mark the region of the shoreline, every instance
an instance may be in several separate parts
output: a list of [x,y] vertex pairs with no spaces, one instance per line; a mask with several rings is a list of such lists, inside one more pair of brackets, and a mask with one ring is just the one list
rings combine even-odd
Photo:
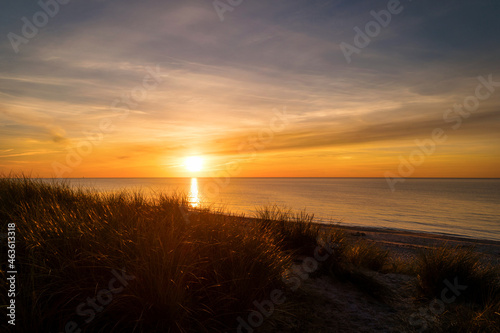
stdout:
[[[265,325],[266,332],[393,332],[414,332],[415,321],[409,320],[434,304],[432,300],[447,279],[471,289],[462,298],[467,307],[461,304],[449,305],[441,317],[423,318],[423,325],[446,327],[448,321],[459,322],[458,328],[477,326],[496,331],[499,285],[500,242],[393,229],[318,223],[311,214],[297,215],[275,206],[251,218],[218,210],[190,208],[185,197],[161,197],[153,203],[141,196],[127,195],[105,196],[90,192],[76,192],[67,187],[49,185],[26,178],[20,181],[0,180],[0,219],[15,227],[15,250],[9,245],[9,254],[14,253],[14,258],[9,260],[10,269],[15,270],[20,259],[26,268],[9,287],[23,286],[16,303],[19,318],[33,318],[17,322],[22,331],[34,332],[60,330],[71,321],[73,326],[89,324],[84,330],[93,332],[113,325],[111,331],[150,330],[211,331],[223,332],[239,328],[242,319],[252,324],[258,314],[259,327],[272,309],[289,300]],[[100,317],[94,314],[98,303],[104,308],[119,292],[113,306],[106,308],[106,314]],[[451,247],[420,254],[423,249],[444,245]],[[85,305],[92,322],[79,318]],[[270,219],[270,223],[259,223],[259,216]],[[123,288],[115,286],[119,280]]]
[[[484,255],[485,262],[489,262],[495,265],[500,265],[500,241],[488,240],[446,235],[421,232],[417,232],[395,229],[390,229],[371,227],[343,226],[336,226],[349,232],[351,236],[358,237],[371,241],[390,251],[390,254],[404,260],[413,260],[417,257],[421,250],[446,245],[453,247],[460,247],[471,248]],[[325,229],[333,227],[327,225]]]
[[[342,225],[334,225],[333,225],[343,229],[356,231],[383,234],[397,234],[401,235],[419,237],[439,240],[440,241],[444,241],[467,242],[471,243],[475,242],[479,242],[483,244],[495,245],[500,246],[500,241],[493,240],[487,239],[477,238],[455,235],[437,233],[431,232],[415,231],[400,229],[377,227],[354,226]],[[316,223],[327,228],[333,227],[331,225],[327,225],[322,223]]]
[[[490,262],[496,265],[500,265],[500,241],[434,233],[375,227],[351,226],[336,224],[327,224],[319,222],[312,222],[325,230],[332,228],[338,228],[346,231],[352,237],[358,237],[375,243],[388,250],[390,254],[405,260],[415,260],[421,250],[441,246],[446,244],[453,247],[459,247],[472,248],[477,252],[483,254],[486,262]],[[248,222],[254,222],[258,219],[254,217],[243,217],[243,221]]]
[[[357,232],[362,232],[376,234],[388,234],[404,236],[410,236],[422,238],[433,239],[439,242],[446,241],[472,243],[480,243],[486,245],[500,246],[500,240],[496,240],[477,238],[455,235],[445,234],[430,232],[416,231],[400,229],[381,227],[359,226],[330,223],[314,222],[313,223],[325,229],[336,227]],[[245,215],[242,219],[247,222],[252,222],[259,219],[255,217],[247,217]],[[231,215],[222,214],[230,217]],[[236,214],[235,217],[239,217]]]
[[[490,215],[484,224],[479,222],[475,230],[470,228],[469,221],[461,221],[454,225],[453,221],[445,216],[435,216],[436,221],[445,222],[441,225],[419,219],[411,219],[399,218],[394,214],[389,214],[385,220],[372,214],[356,218],[356,213],[347,216],[345,222],[342,214],[333,217],[329,209],[321,209],[317,212],[311,208],[309,213],[315,215],[315,223],[324,224],[336,223],[347,228],[353,227],[363,229],[367,228],[371,229],[392,230],[441,235],[448,237],[464,238],[464,240],[475,239],[494,241],[500,242],[500,230],[496,228],[496,214]],[[84,178],[88,180],[95,179],[103,179],[112,183],[94,183],[93,190],[104,193],[117,192],[140,192],[149,199],[154,199],[160,193],[168,195],[175,188],[188,197],[191,191],[188,180],[195,178],[200,181],[207,177],[110,177],[102,177],[100,178]],[[211,201],[202,195],[194,201],[201,207],[221,207],[225,214],[231,214],[229,210],[233,210],[235,214],[253,217],[254,213],[250,206],[241,206],[236,202],[230,207],[222,201]],[[154,183],[146,182],[129,182],[114,184],[113,181],[122,179],[184,179],[187,183],[173,183],[172,187],[166,183],[158,187],[158,193],[155,189]],[[79,182],[80,178],[64,178],[72,188],[86,188],[86,182]],[[294,206],[291,202],[284,205],[296,211],[301,211],[300,204]],[[269,178],[298,179],[302,177],[264,177]],[[260,177],[233,177],[236,179],[241,178],[256,179]],[[324,177],[328,179],[341,179],[346,177]],[[253,208],[267,205],[265,204],[256,204]],[[202,182],[197,186],[201,190]],[[494,233],[487,232],[493,228]],[[360,177],[371,179],[374,177]],[[424,177],[415,179],[429,179]],[[40,178],[44,180],[49,180],[49,178]],[[443,179],[456,179],[452,177]],[[325,178],[323,177],[312,177],[313,178]],[[442,179],[440,178],[428,178],[432,179]]]

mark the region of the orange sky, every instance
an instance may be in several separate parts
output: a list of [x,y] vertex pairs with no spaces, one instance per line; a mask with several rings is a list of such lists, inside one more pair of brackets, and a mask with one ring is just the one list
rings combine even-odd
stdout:
[[[470,6],[461,2],[413,3],[400,14],[348,63],[340,47],[341,43],[354,43],[354,26],[362,26],[371,19],[369,12],[381,9],[367,1],[341,4],[330,2],[321,9],[300,1],[290,5],[247,3],[226,14],[223,22],[209,3],[146,2],[124,1],[117,10],[116,4],[95,2],[69,4],[16,53],[7,37],[1,41],[0,100],[0,174],[24,173],[42,177],[212,177],[220,176],[265,177],[500,177],[500,83],[497,17],[488,4]],[[22,22],[19,18],[39,9],[35,3],[11,5],[2,28],[21,35]],[[431,140],[435,129],[441,129],[447,141],[434,142],[432,152],[419,152],[417,141]],[[202,156],[205,168],[198,172],[188,172],[184,160],[190,156]],[[479,103],[469,113],[461,105],[475,102]],[[425,15],[431,10],[436,17]]]

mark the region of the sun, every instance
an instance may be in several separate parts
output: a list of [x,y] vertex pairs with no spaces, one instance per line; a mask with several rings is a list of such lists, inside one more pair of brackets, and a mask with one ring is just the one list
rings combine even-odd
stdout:
[[188,171],[195,172],[201,171],[203,167],[203,160],[201,157],[197,156],[192,156],[187,158],[186,157],[185,164],[186,168]]

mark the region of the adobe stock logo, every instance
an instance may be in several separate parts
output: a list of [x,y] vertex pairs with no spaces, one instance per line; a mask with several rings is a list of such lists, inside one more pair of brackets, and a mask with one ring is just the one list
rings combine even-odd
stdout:
[[351,64],[353,54],[360,54],[362,49],[366,47],[371,43],[372,39],[377,37],[381,32],[383,28],[387,28],[391,22],[393,15],[398,15],[403,11],[404,7],[401,5],[399,0],[389,0],[387,4],[387,10],[381,10],[377,12],[373,10],[369,14],[375,19],[365,23],[364,32],[356,25],[353,29],[356,33],[353,39],[353,45],[343,42],[339,45],[342,52],[348,64]]
[[32,17],[31,22],[25,15],[21,19],[23,25],[21,28],[21,35],[12,32],[8,32],[7,36],[15,53],[19,53],[19,46],[22,44],[26,44],[32,39],[36,37],[40,29],[44,27],[48,24],[49,18],[53,18],[60,12],[60,5],[64,5],[68,4],[70,0],[49,0],[45,1],[41,0],[36,3],[42,10],[35,13]]
[[96,296],[92,298],[88,297],[85,301],[80,303],[76,308],[76,315],[86,318],[82,324],[72,320],[68,321],[63,325],[65,331],[59,333],[80,333],[84,331],[84,325],[89,323],[94,320],[98,313],[103,312],[106,306],[107,306],[113,301],[114,297],[122,292],[129,285],[129,281],[137,278],[133,275],[127,275],[125,267],[119,272],[113,269],[111,272],[113,276],[108,282],[107,288],[103,288],[97,292]]
[[[415,171],[417,167],[421,166],[428,158],[436,152],[438,145],[445,143],[448,138],[447,134],[450,130],[443,127],[436,127],[430,133],[429,137],[423,140],[416,139],[414,142],[416,146],[406,157],[399,155],[399,162],[396,172],[386,171],[384,174],[388,185],[392,192],[395,192],[397,183],[401,182],[405,182],[406,178],[411,177]],[[485,101],[490,98],[500,85],[500,81],[494,81],[491,73],[487,77],[481,76],[477,77],[478,83],[475,88],[474,93],[465,97],[461,104],[455,103],[452,108],[445,110],[442,117],[445,123],[452,123],[451,129],[455,131],[461,127],[463,120],[468,118],[479,109],[481,102]]]
[[116,128],[113,124],[117,119],[122,121],[128,117],[131,111],[147,98],[149,92],[155,90],[163,80],[159,65],[156,65],[156,68],[146,67],[148,74],[143,77],[142,84],[136,86],[127,93],[121,95],[121,98],[114,99],[110,106],[110,111],[114,113],[109,117],[101,119],[96,127],[84,132],[85,138],[79,141],[74,148],[69,148],[65,158],[65,164],[54,160],[52,167],[56,178],[62,178],[66,173],[70,173],[83,162],[83,158],[91,154],[95,146],[99,145],[103,140],[105,136],[113,132]]
[[214,0],[212,4],[221,22],[225,21],[224,20],[224,13],[228,11],[231,12],[237,7],[242,4],[244,0],[224,0],[226,1],[218,0]]

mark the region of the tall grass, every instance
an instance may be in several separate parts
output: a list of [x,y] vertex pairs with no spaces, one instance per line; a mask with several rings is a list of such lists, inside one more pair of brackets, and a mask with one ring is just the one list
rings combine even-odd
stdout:
[[[57,182],[49,183],[24,177],[14,178],[0,178],[0,228],[7,230],[7,223],[15,223],[17,267],[16,328],[18,332],[63,332],[67,323],[73,320],[83,332],[232,332],[238,325],[237,316],[245,317],[255,308],[253,302],[267,299],[274,288],[286,289],[281,277],[295,259],[317,253],[323,256],[328,253],[327,259],[321,262],[315,274],[327,274],[342,282],[352,283],[367,294],[382,300],[391,293],[373,271],[388,272],[388,252],[371,242],[354,237],[338,226],[322,227],[314,222],[314,215],[303,212],[297,213],[274,205],[260,208],[254,221],[203,209],[190,209],[187,197],[179,194],[171,196],[160,195],[150,200],[139,193],[127,192],[107,194],[70,188],[68,184]],[[446,279],[468,285],[457,306],[444,314],[439,327],[440,331],[494,331],[500,318],[500,300],[498,268],[483,265],[480,257],[472,250],[445,247],[423,252],[415,267],[420,294],[428,298],[439,297]],[[77,308],[95,298],[123,268],[131,278],[121,290],[111,295],[113,299],[94,311],[95,319],[77,312]],[[7,304],[6,268],[2,265],[1,303]],[[2,253],[7,253],[6,241],[0,244]],[[9,327],[3,320],[0,329],[5,330]]]
[[421,293],[425,296],[430,298],[434,297],[438,298],[441,297],[442,290],[447,287],[446,280],[453,284],[456,279],[459,285],[465,286],[466,290],[460,290],[460,296],[456,299],[461,302],[472,302],[477,304],[484,305],[493,299],[497,299],[500,295],[500,284],[498,267],[494,267],[489,264],[485,264],[481,259],[481,255],[476,252],[471,248],[455,247],[445,246],[429,249],[421,252],[420,256],[418,272],[418,286]]
[[388,287],[378,280],[373,271],[380,271],[386,266],[387,262],[388,252],[376,245],[364,239],[355,239],[344,230],[336,226],[327,229],[320,238],[327,240],[321,242],[331,245],[331,254],[320,268],[320,272],[342,282],[347,282],[352,284],[360,290],[373,297],[383,301],[392,295]]
[[425,250],[420,253],[420,259],[418,265],[417,286],[421,295],[429,299],[441,299],[443,290],[447,289],[448,296],[452,293],[450,285],[454,286],[457,282],[460,286],[458,293],[447,311],[442,314],[433,329],[437,332],[500,332],[500,268],[484,263],[480,255],[473,248],[453,247],[447,245]]
[[[257,227],[243,226],[237,219],[204,211],[189,215],[188,221],[180,209],[188,209],[186,198],[160,196],[154,200],[148,200],[138,193],[123,193],[104,195],[89,191],[73,190],[66,184],[50,184],[27,178],[2,178],[0,182],[0,216],[2,231],[10,221],[16,223],[17,281],[18,294],[16,298],[17,317],[16,328],[24,332],[62,332],[67,321],[75,321],[84,332],[217,332],[235,328],[237,315],[247,312],[253,301],[266,298],[271,290],[281,285],[280,275],[290,264],[290,256],[280,251],[281,243],[267,231]],[[122,291],[114,295],[112,301],[88,323],[83,322],[87,317],[76,314],[78,305],[96,296],[99,290],[107,288],[109,280],[113,278],[112,270],[121,271],[122,267],[134,277]],[[6,285],[2,284],[2,304],[6,304]],[[2,242],[2,253],[7,250]]]
[[369,271],[380,271],[387,265],[388,252],[371,242],[361,239],[355,239],[337,225],[331,225],[323,228],[318,224],[314,222],[314,215],[304,212],[294,213],[289,209],[283,208],[275,205],[261,207],[257,212],[257,223],[262,229],[271,231],[272,235],[278,235],[282,240],[282,244],[286,250],[291,250],[296,254],[312,255],[316,247],[320,246],[320,251],[327,251],[329,254],[326,260],[322,262],[316,274],[324,274],[329,275],[343,282],[350,282],[364,292],[377,298],[381,299],[383,294],[390,294],[386,287],[375,278]]
[[310,214],[303,211],[294,214],[290,209],[280,207],[276,205],[271,205],[262,207],[257,209],[257,224],[261,229],[274,235],[279,238],[284,249],[289,250],[293,250],[297,253],[311,254],[317,245],[320,228],[318,224],[314,223],[314,214]]
[[479,307],[468,304],[459,304],[449,311],[444,313],[439,320],[438,324],[435,329],[437,332],[450,333],[468,333],[472,332],[479,333],[500,333],[500,299],[495,301],[490,301],[483,307]]

